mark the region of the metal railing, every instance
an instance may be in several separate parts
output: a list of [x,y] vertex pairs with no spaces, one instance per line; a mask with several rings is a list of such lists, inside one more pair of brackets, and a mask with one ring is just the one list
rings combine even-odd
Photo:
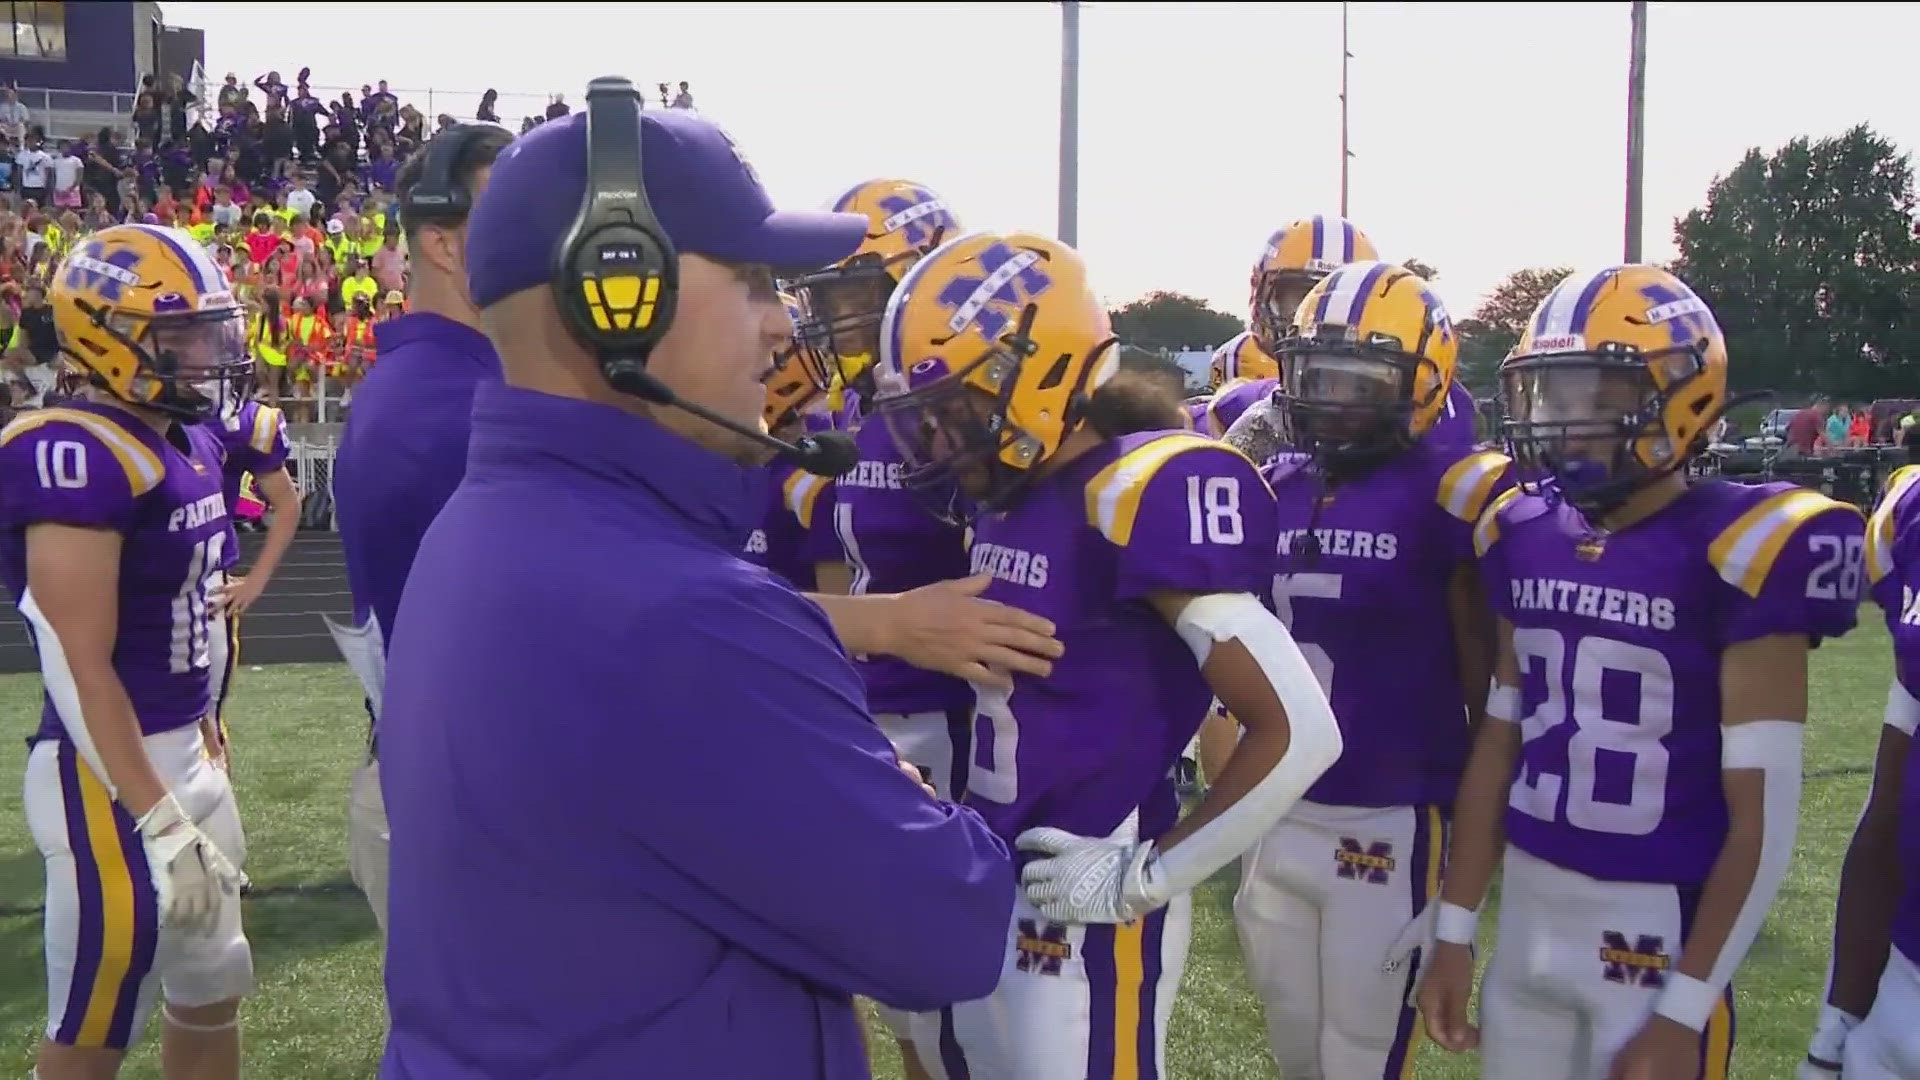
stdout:
[[128,93],[67,90],[23,86],[17,90],[19,101],[28,108],[30,126],[39,126],[49,139],[91,137],[104,117],[111,117],[115,127],[124,129],[126,118],[130,117],[136,95]]

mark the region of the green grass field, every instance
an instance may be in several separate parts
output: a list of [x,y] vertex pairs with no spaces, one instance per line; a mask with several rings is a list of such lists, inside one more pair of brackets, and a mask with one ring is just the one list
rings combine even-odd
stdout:
[[[245,912],[259,976],[259,993],[244,1007],[248,1075],[292,1080],[360,1080],[374,1074],[384,1032],[379,948],[369,910],[348,881],[345,858],[345,792],[360,751],[364,718],[358,690],[341,664],[252,669],[240,675],[231,719],[237,745],[237,787],[250,845],[249,871],[255,887]],[[1821,986],[1839,863],[1868,783],[1891,658],[1878,611],[1866,609],[1859,633],[1819,650],[1815,665],[1808,767],[1798,859],[1771,920],[1748,961],[1738,989],[1739,1035],[1733,1075],[1743,1079],[1789,1077],[1802,1052]],[[1176,1079],[1272,1077],[1259,1010],[1242,977],[1231,921],[1232,875],[1223,874],[1208,886],[1197,904],[1192,954],[1172,1031],[1168,1073]],[[39,913],[41,868],[23,823],[18,780],[25,760],[22,739],[0,739],[0,1054],[0,1076],[25,1076],[44,1017]],[[38,708],[37,678],[0,677],[0,714],[10,732],[28,732]],[[1453,1080],[1478,1075],[1473,1058],[1449,1058],[1429,1046],[1421,1054],[1417,1076]],[[127,1077],[159,1076],[152,1041],[134,1053]],[[874,1039],[877,1076],[898,1077],[897,1057],[883,1039]]]

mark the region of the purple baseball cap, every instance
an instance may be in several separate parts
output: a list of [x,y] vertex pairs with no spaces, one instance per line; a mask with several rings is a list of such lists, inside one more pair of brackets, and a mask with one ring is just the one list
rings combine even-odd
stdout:
[[[776,210],[754,171],[722,129],[687,109],[642,112],[643,174],[651,207],[677,250],[731,263],[764,264],[783,269],[818,269],[854,253],[870,225],[865,214]],[[466,256],[470,294],[476,306],[484,308],[516,292],[548,285],[554,250],[569,229],[584,196],[586,181],[586,116],[584,110],[538,126],[509,145],[496,160],[487,185],[469,215]]]

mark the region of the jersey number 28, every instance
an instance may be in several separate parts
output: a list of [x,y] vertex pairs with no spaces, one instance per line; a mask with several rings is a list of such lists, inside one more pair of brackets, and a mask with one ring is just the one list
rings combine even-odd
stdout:
[[[1510,789],[1509,806],[1543,821],[1556,821],[1563,784],[1566,792],[1565,821],[1575,828],[1609,834],[1639,836],[1654,832],[1664,816],[1669,753],[1663,739],[1673,730],[1673,683],[1671,666],[1662,652],[1643,646],[1601,637],[1581,637],[1573,650],[1571,678],[1567,678],[1567,640],[1560,632],[1542,628],[1520,628],[1513,632],[1513,651],[1523,673],[1538,664],[1547,696],[1520,722],[1523,745],[1535,741],[1570,719],[1576,727],[1567,744],[1567,776],[1540,769],[1529,778],[1525,765]],[[1632,781],[1627,802],[1603,801],[1596,796],[1599,751],[1603,749],[1631,758]],[[1607,717],[1601,686],[1607,671],[1628,675],[1638,684],[1637,718]]]

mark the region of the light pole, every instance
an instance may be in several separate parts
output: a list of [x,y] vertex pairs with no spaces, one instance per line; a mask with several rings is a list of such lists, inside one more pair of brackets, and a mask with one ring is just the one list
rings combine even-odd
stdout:
[[1077,246],[1077,175],[1079,91],[1079,0],[1062,0],[1062,42],[1060,124],[1058,177],[1058,238],[1070,246]]
[[1348,71],[1352,55],[1349,49],[1349,4],[1342,1],[1342,53],[1340,93],[1341,155],[1340,188],[1340,213],[1342,217],[1348,217],[1349,189],[1349,168],[1352,155],[1349,144]]
[[1639,263],[1642,257],[1643,209],[1645,80],[1646,72],[1646,24],[1647,6],[1644,0],[1635,0],[1631,5],[1631,22],[1627,119],[1624,262]]

